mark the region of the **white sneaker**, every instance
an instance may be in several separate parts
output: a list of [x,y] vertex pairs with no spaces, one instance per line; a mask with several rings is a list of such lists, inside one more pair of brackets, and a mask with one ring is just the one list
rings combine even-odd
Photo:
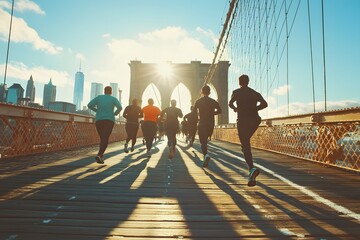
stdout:
[[210,157],[207,153],[204,157],[203,163],[203,167],[206,168],[207,168],[210,160]]

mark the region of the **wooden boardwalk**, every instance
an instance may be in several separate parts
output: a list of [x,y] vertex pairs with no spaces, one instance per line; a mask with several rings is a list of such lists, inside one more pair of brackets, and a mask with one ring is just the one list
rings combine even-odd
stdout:
[[360,175],[285,156],[257,150],[253,150],[255,162],[261,170],[256,187],[247,187],[247,167],[241,158],[239,145],[214,141],[210,142],[209,149],[212,158],[208,169],[202,169],[202,155],[197,141],[192,148],[188,148],[180,137],[175,158],[169,161],[165,141],[159,141],[155,146],[153,154],[150,158],[145,156],[145,147],[139,144],[133,153],[123,153],[123,142],[109,145],[104,166],[93,162],[97,146],[57,153],[51,153],[13,159],[0,159],[0,239],[12,240],[25,239],[87,239],[286,239],[360,239]]

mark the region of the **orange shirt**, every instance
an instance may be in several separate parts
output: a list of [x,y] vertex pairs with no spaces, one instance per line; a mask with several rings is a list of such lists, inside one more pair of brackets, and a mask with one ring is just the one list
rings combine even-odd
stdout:
[[144,117],[144,121],[148,121],[157,122],[157,119],[160,114],[161,114],[161,110],[157,107],[152,105],[147,105],[142,109],[143,111]]

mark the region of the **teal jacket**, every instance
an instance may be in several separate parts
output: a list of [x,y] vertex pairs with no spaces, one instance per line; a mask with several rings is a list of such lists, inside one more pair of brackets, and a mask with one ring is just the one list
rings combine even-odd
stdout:
[[[93,99],[88,103],[87,107],[95,112],[96,112],[96,121],[103,120],[110,120],[115,122],[115,115],[118,115],[122,109],[121,102],[120,104],[119,100],[112,96],[108,94],[104,94],[106,95],[99,95]],[[116,111],[114,113],[114,111],[115,106],[116,107]]]

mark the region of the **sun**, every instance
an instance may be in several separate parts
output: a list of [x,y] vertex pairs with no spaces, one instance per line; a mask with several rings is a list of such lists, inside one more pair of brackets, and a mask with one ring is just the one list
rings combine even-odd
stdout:
[[171,77],[173,73],[173,69],[171,64],[168,62],[165,62],[157,64],[157,70],[158,72],[162,77],[167,78]]

